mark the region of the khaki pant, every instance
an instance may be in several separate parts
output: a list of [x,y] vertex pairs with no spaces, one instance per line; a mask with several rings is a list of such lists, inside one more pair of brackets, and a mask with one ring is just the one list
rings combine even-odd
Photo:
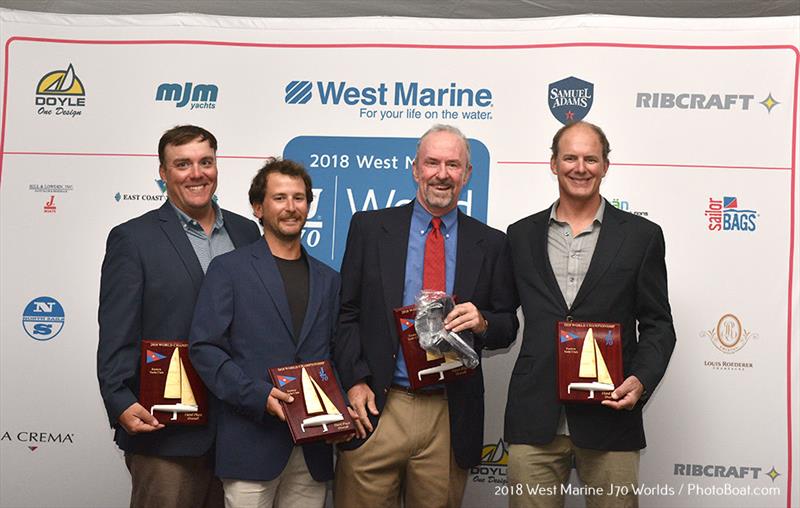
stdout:
[[427,508],[460,507],[468,473],[456,464],[451,450],[448,405],[444,394],[414,394],[392,389],[374,432],[364,444],[355,450],[339,451],[334,488],[334,499],[336,508],[384,507],[391,508],[400,506],[401,496],[406,508]]
[[210,453],[200,457],[164,457],[130,453],[125,453],[126,465],[131,474],[132,486],[130,508],[223,508],[223,492],[220,480],[215,477]]
[[558,435],[549,445],[510,444],[509,449],[508,478],[511,508],[559,508],[564,506],[564,491],[562,487],[568,484],[573,458],[578,476],[585,485],[581,491],[585,493],[587,508],[638,508],[638,499],[632,488],[638,484],[639,451],[603,451],[580,448],[574,445],[568,436]]
[[318,482],[313,479],[307,467],[301,446],[295,446],[285,468],[277,478],[269,481],[252,481],[229,479],[222,479],[225,496],[225,508],[292,508],[322,508],[324,504],[326,495],[326,482]]

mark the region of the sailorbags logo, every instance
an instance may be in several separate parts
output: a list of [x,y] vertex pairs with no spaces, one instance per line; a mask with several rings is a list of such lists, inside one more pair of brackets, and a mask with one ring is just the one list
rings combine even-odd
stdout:
[[721,200],[713,197],[709,197],[707,207],[704,213],[707,219],[707,227],[709,231],[719,232],[722,231],[731,231],[754,232],[757,228],[757,220],[759,216],[758,212],[752,209],[748,209],[739,206],[738,198],[734,196],[724,196]]
[[69,64],[67,69],[48,72],[39,81],[36,88],[35,104],[37,108],[37,114],[47,116],[61,116],[76,117],[81,115],[86,104],[85,89],[82,82],[75,72],[73,65]]
[[582,120],[588,113],[593,105],[594,91],[594,84],[572,76],[552,83],[548,87],[548,105],[552,114],[557,120],[563,124],[573,123]]

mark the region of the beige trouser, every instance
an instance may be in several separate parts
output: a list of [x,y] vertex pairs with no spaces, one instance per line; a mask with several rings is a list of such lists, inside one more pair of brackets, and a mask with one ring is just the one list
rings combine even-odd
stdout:
[[542,445],[510,444],[509,449],[508,480],[511,508],[555,508],[564,506],[564,494],[567,490],[573,457],[578,476],[585,486],[571,486],[576,490],[580,488],[585,495],[587,508],[638,508],[638,499],[632,490],[638,483],[639,451],[603,451],[580,448],[574,445],[568,436],[558,435],[551,444]]
[[468,471],[457,466],[451,452],[448,404],[444,394],[413,394],[391,389],[387,401],[373,434],[363,445],[352,451],[339,451],[334,488],[334,499],[336,508],[377,507],[398,507],[402,496],[406,508],[423,508],[459,507],[462,500]]
[[153,507],[166,508],[223,508],[223,494],[221,482],[213,475],[213,466],[210,453],[199,457],[164,457],[130,453],[125,453],[126,465],[131,474],[132,486],[130,508],[149,508]]
[[326,495],[326,482],[318,482],[313,479],[307,467],[301,446],[295,446],[284,469],[278,477],[269,481],[251,481],[222,478],[224,490],[226,508],[302,508],[322,508],[324,504]]

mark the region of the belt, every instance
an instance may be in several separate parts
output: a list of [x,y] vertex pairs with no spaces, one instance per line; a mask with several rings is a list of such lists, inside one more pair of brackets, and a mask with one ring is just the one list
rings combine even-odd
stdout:
[[393,390],[405,393],[411,395],[424,395],[428,396],[437,395],[444,395],[446,389],[433,387],[433,388],[426,387],[419,389],[412,389],[412,388],[392,383],[390,387]]

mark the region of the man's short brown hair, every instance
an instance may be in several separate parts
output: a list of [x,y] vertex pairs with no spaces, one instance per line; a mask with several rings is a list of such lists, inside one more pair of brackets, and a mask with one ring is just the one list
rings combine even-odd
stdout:
[[199,126],[189,125],[180,125],[167,130],[162,136],[159,142],[158,149],[158,154],[160,166],[164,167],[164,153],[167,145],[180,146],[191,142],[197,140],[201,142],[208,141],[211,148],[216,152],[217,148],[217,140],[213,134]]

